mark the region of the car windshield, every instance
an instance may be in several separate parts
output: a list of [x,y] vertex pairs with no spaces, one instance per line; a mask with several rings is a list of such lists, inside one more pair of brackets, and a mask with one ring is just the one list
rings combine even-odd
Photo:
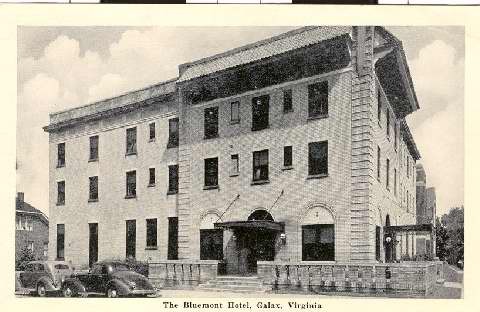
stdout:
[[70,270],[70,267],[68,265],[64,264],[56,264],[54,267],[55,270]]
[[108,269],[109,273],[113,273],[119,271],[128,271],[129,269],[129,268],[126,264],[118,263],[113,263],[108,265]]

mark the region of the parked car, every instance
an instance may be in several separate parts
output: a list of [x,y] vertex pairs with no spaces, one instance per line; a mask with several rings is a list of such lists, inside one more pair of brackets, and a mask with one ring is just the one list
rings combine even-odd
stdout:
[[32,261],[27,263],[24,271],[20,272],[19,277],[22,287],[25,288],[31,292],[35,292],[38,296],[43,297],[48,295],[57,293],[62,289],[62,285],[65,279],[69,277],[73,274],[73,270],[69,263],[62,261]]
[[149,280],[144,276],[134,271],[125,262],[110,261],[96,262],[89,271],[85,273],[76,273],[70,278],[65,280],[62,290],[63,296],[68,297],[93,295],[105,295],[110,298],[129,296],[153,296],[157,295],[157,290]]

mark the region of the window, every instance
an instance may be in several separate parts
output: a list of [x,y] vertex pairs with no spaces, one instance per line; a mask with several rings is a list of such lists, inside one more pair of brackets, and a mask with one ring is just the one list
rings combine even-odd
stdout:
[[302,225],[302,261],[335,261],[334,248],[334,224],[315,224],[313,225]]
[[380,248],[381,240],[381,230],[380,226],[376,226],[376,242],[375,246],[376,260],[379,261],[381,260],[381,252]]
[[126,155],[136,154],[137,151],[136,146],[137,135],[137,131],[136,127],[134,127],[126,130]]
[[65,181],[61,181],[57,182],[57,205],[64,205],[65,203]]
[[240,121],[240,102],[238,101],[236,101],[231,103],[231,122],[232,124],[241,122]]
[[94,177],[89,177],[89,201],[98,201],[98,176],[92,176]]
[[398,127],[396,123],[394,123],[394,146],[395,150],[398,150]]
[[292,159],[292,146],[284,146],[284,154],[283,158],[284,160],[284,164],[283,164],[285,168],[292,167],[293,162]]
[[44,242],[43,245],[43,257],[46,259],[48,256],[48,242]]
[[390,187],[390,182],[389,184],[390,180],[389,175],[390,163],[389,159],[386,159],[386,188],[389,189]]
[[309,161],[308,174],[309,176],[326,175],[328,174],[328,141],[323,141],[321,142],[315,142],[309,143],[308,147],[309,151]]
[[387,137],[390,137],[390,112],[387,108],[386,115],[386,131]]
[[168,228],[168,247],[167,259],[170,260],[177,260],[178,258],[178,217],[169,217],[168,220],[169,221]]
[[149,124],[149,139],[150,141],[154,141],[156,137],[156,135],[155,122],[153,122]]
[[149,168],[149,181],[148,186],[155,186],[156,181],[155,168]]
[[253,152],[253,181],[268,181],[268,150],[264,150],[260,151],[257,151]]
[[308,118],[323,117],[328,115],[328,81],[321,81],[323,82],[316,83],[308,86]]
[[99,141],[99,137],[97,134],[96,136],[92,136],[89,138],[90,144],[90,148],[89,161],[94,161],[98,160],[98,155]]
[[179,119],[177,118],[171,118],[173,119],[169,119],[169,138],[168,142],[167,147],[168,148],[178,147],[179,143]]
[[381,177],[381,151],[380,147],[377,146],[377,180],[380,181]]
[[406,160],[407,176],[409,179],[410,175],[410,160],[407,154]]
[[409,200],[409,191],[407,190],[406,192],[407,196],[406,194],[407,206],[407,212],[409,212],[410,201]]
[[57,260],[64,260],[64,256],[65,236],[65,225],[63,224],[57,224],[57,257],[56,255]]
[[293,111],[292,91],[291,89],[290,89],[288,90],[284,90],[283,93],[283,112],[285,113]]
[[214,187],[218,186],[218,158],[209,158],[204,160],[204,183],[205,187]]
[[126,198],[132,198],[136,197],[136,171],[130,171],[126,173]]
[[57,167],[64,167],[65,165],[65,143],[59,143],[57,146]]
[[382,106],[381,93],[380,86],[378,86],[377,93],[377,117],[379,125],[381,124],[381,120]]
[[218,107],[209,107],[211,108],[206,108],[204,111],[204,135],[205,139],[208,139],[218,137]]
[[397,170],[395,167],[394,172],[394,195],[397,196]]
[[252,98],[252,131],[262,130],[268,128],[269,124],[269,95],[263,95],[263,96]]
[[133,258],[133,260],[136,256],[136,220],[126,220],[126,259]]
[[177,194],[178,192],[178,165],[172,165],[168,167],[169,169],[169,183],[168,194]]
[[157,219],[146,219],[146,247],[149,248],[156,248],[157,246]]
[[233,155],[231,155],[231,170],[230,174],[233,175],[238,175],[239,173],[239,155],[237,154]]
[[223,260],[223,230],[219,229],[200,229],[200,260]]
[[34,242],[32,241],[28,241],[27,245],[27,249],[28,249],[32,252],[34,252]]

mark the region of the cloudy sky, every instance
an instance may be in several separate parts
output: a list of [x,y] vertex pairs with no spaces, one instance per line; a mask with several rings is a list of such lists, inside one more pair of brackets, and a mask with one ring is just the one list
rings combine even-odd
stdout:
[[[293,29],[293,27],[242,27],[198,28],[176,27],[169,28],[97,27],[18,27],[18,105],[17,128],[17,190],[25,193],[26,201],[48,214],[48,136],[41,128],[48,124],[48,113],[86,104],[178,76],[178,65],[275,35]],[[463,205],[464,139],[463,129],[464,95],[464,30],[460,27],[388,27],[403,42],[421,109],[407,118],[422,157],[421,161],[427,171],[427,185],[437,187],[437,213],[442,214],[454,206]]]

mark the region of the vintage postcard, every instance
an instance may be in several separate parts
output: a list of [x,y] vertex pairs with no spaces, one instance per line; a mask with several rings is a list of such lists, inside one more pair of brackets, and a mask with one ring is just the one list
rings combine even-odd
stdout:
[[429,308],[446,309],[442,302],[455,303],[456,310],[467,311],[469,284],[464,281],[464,267],[473,266],[473,260],[464,265],[464,212],[466,88],[474,80],[472,52],[479,49],[479,28],[466,8],[410,8],[401,10],[342,7],[364,17],[350,19],[333,15],[334,8],[272,6],[268,8],[229,6],[207,11],[200,7],[145,6],[129,10],[129,6],[111,6],[116,18],[102,20],[105,9],[83,5],[78,12],[91,12],[88,17],[54,5],[50,17],[32,14],[47,7],[28,6],[24,9],[9,6],[2,13],[19,12],[8,20],[5,59],[16,62],[15,70],[1,77],[13,87],[14,100],[5,104],[12,112],[8,130],[16,129],[11,160],[16,161],[6,202],[17,207],[4,223],[14,228],[7,238],[16,259],[5,266],[16,282],[6,288],[9,304],[96,302],[111,309],[117,302],[101,298],[145,298],[138,302],[160,310],[249,311],[314,311],[347,308],[352,299],[362,309],[379,309],[402,297],[402,303],[388,309],[400,310],[429,304]]

